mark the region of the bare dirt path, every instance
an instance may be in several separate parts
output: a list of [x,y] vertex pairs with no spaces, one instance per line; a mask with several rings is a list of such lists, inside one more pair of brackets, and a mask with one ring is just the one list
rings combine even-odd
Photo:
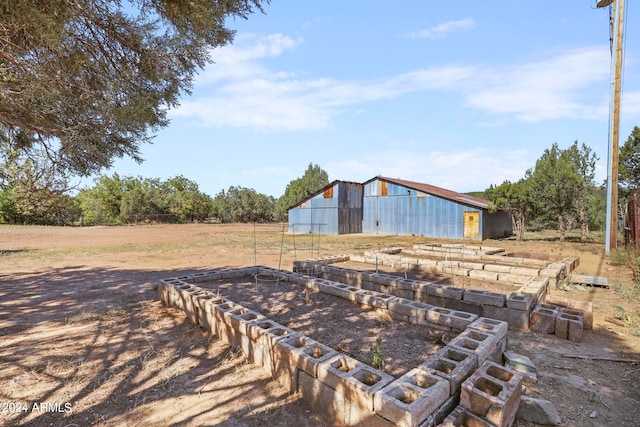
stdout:
[[[319,426],[327,424],[302,401],[287,393],[236,353],[189,323],[181,312],[163,306],[156,300],[155,285],[160,278],[219,268],[259,264],[291,270],[293,260],[319,256],[430,242],[425,238],[408,236],[320,236],[283,236],[281,226],[219,225],[202,224],[75,228],[0,226],[0,425],[67,426],[99,425],[104,426],[136,425]],[[493,241],[484,243],[520,251],[547,252],[552,257],[579,255],[583,261],[577,272],[608,277],[612,287],[591,292],[553,291],[559,296],[593,301],[595,311],[593,331],[587,331],[581,344],[533,333],[509,333],[509,348],[531,357],[538,367],[538,382],[527,384],[527,394],[554,401],[567,426],[640,426],[640,364],[565,358],[568,354],[640,359],[640,307],[632,295],[631,277],[625,268],[609,265],[599,244],[538,241],[525,242]],[[620,306],[629,317],[626,327],[615,326],[603,319],[620,314]]]

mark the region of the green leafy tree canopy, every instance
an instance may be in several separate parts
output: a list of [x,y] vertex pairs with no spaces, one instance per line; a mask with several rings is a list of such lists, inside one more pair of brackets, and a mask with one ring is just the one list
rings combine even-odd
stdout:
[[16,0],[3,2],[0,11],[0,133],[11,134],[9,149],[29,150],[34,147],[45,148],[50,159],[65,169],[79,175],[90,175],[110,166],[114,158],[128,156],[141,162],[139,146],[151,140],[154,131],[168,124],[167,111],[178,104],[179,96],[190,91],[194,74],[211,60],[210,53],[213,49],[231,42],[234,34],[226,25],[228,18],[245,18],[270,0],[230,0],[222,1],[200,0],[179,1],[173,0]]
[[286,187],[284,195],[279,198],[277,203],[276,212],[278,220],[286,220],[286,210],[301,200],[313,194],[325,186],[329,184],[329,178],[327,172],[323,170],[320,166],[310,163],[304,173],[302,177],[292,180]]

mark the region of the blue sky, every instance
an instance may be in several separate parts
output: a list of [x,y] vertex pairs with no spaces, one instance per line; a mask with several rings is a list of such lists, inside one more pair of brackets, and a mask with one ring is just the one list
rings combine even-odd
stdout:
[[[180,174],[198,183],[202,191],[212,196],[233,185],[249,188],[279,198],[290,181],[301,176],[310,162],[328,171],[329,179],[362,182],[379,175],[427,183],[462,192],[481,190],[505,180],[517,181],[555,141],[564,149],[577,140],[590,146],[600,158],[597,167],[597,180],[605,180],[611,79],[609,9],[595,9],[596,0],[483,2],[475,0],[441,1],[415,1],[273,0],[263,14],[250,15],[249,19],[228,22],[237,32],[234,44],[211,52],[214,62],[197,76],[192,95],[182,99],[181,106],[170,113],[172,125],[158,132],[153,144],[142,146],[143,165],[126,159],[116,161],[113,168],[103,173],[165,179]],[[626,1],[623,95],[619,143],[623,145],[635,125],[640,126],[640,10],[635,2]]]

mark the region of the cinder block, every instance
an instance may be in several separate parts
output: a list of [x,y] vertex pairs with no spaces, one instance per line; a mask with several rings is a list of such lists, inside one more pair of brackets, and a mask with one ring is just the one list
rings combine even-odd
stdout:
[[530,318],[530,329],[533,331],[551,334],[555,332],[556,319],[559,312],[559,307],[546,304],[537,304],[532,311]]
[[382,285],[376,284],[372,282],[363,282],[362,287],[363,290],[368,290],[383,293],[388,293],[389,287],[385,285]]
[[387,307],[387,301],[393,298],[393,295],[384,294],[372,291],[364,290],[360,290],[355,293],[355,301],[361,304],[386,309]]
[[510,284],[520,285],[524,284],[528,282],[531,276],[521,275],[510,273],[499,273],[498,278],[499,281],[506,282]]
[[409,316],[397,313],[398,312],[389,312],[390,316],[391,316],[392,320],[397,321],[409,323]]
[[221,339],[228,343],[233,342],[233,335],[231,331],[231,327],[226,323],[224,314],[228,312],[240,307],[242,306],[236,304],[228,300],[221,304],[217,304],[214,306],[216,323],[217,331]]
[[399,289],[394,287],[390,287],[388,290],[389,294],[393,295],[393,296],[405,299],[414,299],[415,293],[415,292],[411,290],[407,290]]
[[488,306],[484,306],[483,313],[484,317],[490,318],[508,323],[509,319],[509,313],[507,308],[505,307]]
[[489,318],[485,317],[480,317],[469,325],[467,328],[475,329],[483,333],[486,333],[496,335],[502,340],[506,343],[508,330],[508,324],[507,322]]
[[510,273],[520,275],[528,276],[532,276],[534,277],[539,275],[539,269],[526,267],[514,266],[516,267],[511,267],[510,272]]
[[584,321],[583,325],[585,330],[591,330],[593,327],[593,306],[592,302],[588,301],[584,301],[568,300],[568,305],[566,306],[570,309],[582,312]]
[[459,392],[451,396],[442,404],[435,410],[432,416],[433,418],[433,424],[424,424],[420,427],[426,427],[439,426],[447,417],[459,404]]
[[338,353],[319,363],[317,367],[317,377],[319,381],[335,390],[338,390],[344,392],[348,383],[347,379],[351,376],[358,370],[368,366],[346,355]]
[[478,365],[480,365],[486,360],[490,360],[496,362],[501,363],[502,359],[502,353],[506,347],[506,337],[501,336],[488,333],[484,333],[469,327],[452,340],[451,340],[447,346],[455,349],[474,352],[477,356],[478,360]]
[[276,341],[276,349],[281,359],[287,359],[289,363],[297,367],[313,377],[317,377],[317,370],[318,364],[337,354],[336,351],[320,343],[302,335],[298,335]]
[[508,308],[507,307],[507,311],[509,328],[513,330],[524,331],[528,331],[530,327],[530,315],[529,311],[524,311],[516,309]]
[[162,280],[161,279],[157,286],[157,298],[161,301],[163,305],[169,305],[169,298],[170,290],[172,287],[172,285],[166,283]]
[[569,272],[574,271],[580,264],[580,257],[578,256],[574,256],[570,257],[565,257],[561,262],[565,264],[566,265]]
[[475,314],[438,307],[435,307],[428,310],[426,314],[426,320],[431,323],[435,324],[463,330],[472,322],[479,318]]
[[231,269],[221,270],[221,278],[223,279],[236,278],[245,276],[249,274],[244,268],[234,268],[236,269]]
[[480,304],[462,300],[444,299],[444,307],[450,309],[474,314],[478,316],[483,316],[484,312],[484,307]]
[[300,335],[295,331],[271,320],[263,320],[250,323],[246,325],[247,336],[255,343],[252,348],[253,353],[249,358],[255,365],[262,366],[274,377],[278,366],[278,355],[276,351],[276,342],[282,339]]
[[561,280],[567,276],[566,270],[567,266],[562,262],[555,262],[548,265],[546,269],[540,270],[539,276],[548,278],[552,279]]
[[254,352],[252,348],[253,342],[250,336],[248,325],[257,322],[267,320],[266,317],[258,313],[243,307],[239,307],[224,314],[225,322],[230,326],[228,339],[228,343],[233,347],[239,347],[248,358]]
[[438,261],[430,259],[418,259],[418,264],[421,268],[430,269],[438,268]]
[[391,275],[383,274],[374,274],[372,277],[372,281],[377,284],[384,285],[392,287],[397,287],[397,281],[401,279],[400,277]]
[[449,398],[449,385],[446,380],[417,368],[412,370],[376,393],[374,397],[374,406],[377,414],[392,422],[397,426],[416,427],[430,418],[435,410]]
[[204,282],[209,281],[220,280],[222,275],[220,270],[213,270],[209,271],[208,271],[192,275],[193,277],[194,283]]
[[583,325],[584,321],[582,312],[565,308],[561,308],[556,318],[555,329],[555,335],[560,338],[567,339],[572,341],[579,342],[582,340],[583,332]]
[[509,273],[511,268],[512,267],[508,265],[494,264],[485,264],[484,266],[484,270],[487,271],[499,273]]
[[506,306],[509,308],[529,312],[532,308],[532,296],[529,294],[522,294],[515,292],[510,294],[506,301]]
[[569,302],[567,298],[550,295],[549,294],[545,296],[544,302],[545,304],[554,305],[560,307],[568,307]]
[[205,291],[194,294],[194,299],[191,300],[198,307],[199,311],[199,316],[198,324],[204,328],[208,328],[207,321],[206,311],[214,308],[208,303],[218,299],[214,293],[209,291]]
[[522,386],[523,374],[490,361],[482,363],[477,371],[462,384],[460,399],[460,404],[470,412],[484,418],[499,427],[512,426],[519,404]]
[[430,305],[408,299],[396,297],[388,300],[387,309],[391,312],[395,312],[399,314],[419,318],[425,318],[428,309],[433,308]]
[[350,425],[350,405],[348,400],[342,395],[304,372],[300,372],[298,379],[298,390],[304,400],[310,404],[314,412],[323,414],[328,419],[332,421],[337,425]]
[[428,294],[422,294],[427,296],[426,297],[422,302],[424,302],[430,305],[444,308],[447,304],[449,300],[449,299],[442,297]]
[[414,291],[416,287],[419,282],[411,279],[401,279],[397,281],[396,286],[398,289],[409,290]]
[[453,410],[450,413],[437,427],[496,427],[495,425],[484,418],[474,414],[462,406],[458,406]]
[[506,295],[497,293],[470,289],[464,290],[463,300],[478,304],[494,306],[501,307],[505,306],[506,300]]
[[447,380],[450,385],[450,394],[453,395],[458,392],[463,381],[467,379],[478,367],[477,358],[477,354],[472,351],[445,346],[419,366],[419,368],[426,370]]
[[393,377],[377,369],[368,366],[355,370],[354,373],[347,378],[346,387],[343,394],[349,397],[350,402],[360,408],[372,411],[374,410],[374,395],[380,390],[385,387],[393,381]]
[[211,293],[201,288],[198,288],[199,290],[191,293],[191,309],[188,314],[189,320],[193,323],[197,325],[201,325],[200,322],[201,318],[200,311],[201,313],[200,299],[207,296]]
[[464,292],[464,289],[438,284],[434,284],[427,287],[427,294],[430,295],[447,299],[453,299],[462,300]]
[[355,301],[355,293],[360,290],[347,284],[326,280],[321,281],[321,290],[326,293],[348,300]]
[[[462,268],[466,268],[472,270],[482,271],[484,269],[484,265],[483,263],[475,262],[460,262],[459,266]],[[467,258],[466,256],[465,259]]]
[[176,303],[176,308],[183,310],[186,315],[187,311],[191,309],[191,293],[202,289],[194,285],[188,284],[183,284],[175,288],[177,292],[178,296]]
[[469,271],[469,277],[481,280],[497,281],[498,279],[498,272],[479,269],[474,269]]

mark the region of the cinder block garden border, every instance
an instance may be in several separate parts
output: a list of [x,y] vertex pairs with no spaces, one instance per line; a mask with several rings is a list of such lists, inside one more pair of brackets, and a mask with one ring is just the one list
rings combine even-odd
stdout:
[[[485,377],[492,367],[500,365],[507,340],[507,323],[474,314],[369,290],[309,275],[257,266],[245,268],[217,270],[161,280],[158,286],[158,298],[166,305],[182,310],[190,321],[217,335],[231,345],[240,349],[250,362],[265,370],[292,393],[299,393],[316,411],[321,412],[338,425],[411,426],[431,426],[443,422],[455,410],[469,412],[486,421],[495,413],[475,413],[484,411],[461,400],[461,393],[479,394],[468,399],[473,402],[486,397],[487,390],[475,383],[465,388],[464,383],[481,369]],[[397,380],[384,372],[356,360],[198,285],[203,282],[245,277],[252,279],[261,274],[275,275],[283,280],[300,284],[316,292],[325,292],[387,311],[397,319],[436,329],[459,332],[455,338],[435,354]],[[505,387],[490,397],[501,410],[500,417],[505,420],[516,412],[519,402],[519,388],[514,386],[509,389]],[[506,367],[500,367],[515,379],[522,375]],[[439,295],[448,295],[448,289],[440,289]]]

